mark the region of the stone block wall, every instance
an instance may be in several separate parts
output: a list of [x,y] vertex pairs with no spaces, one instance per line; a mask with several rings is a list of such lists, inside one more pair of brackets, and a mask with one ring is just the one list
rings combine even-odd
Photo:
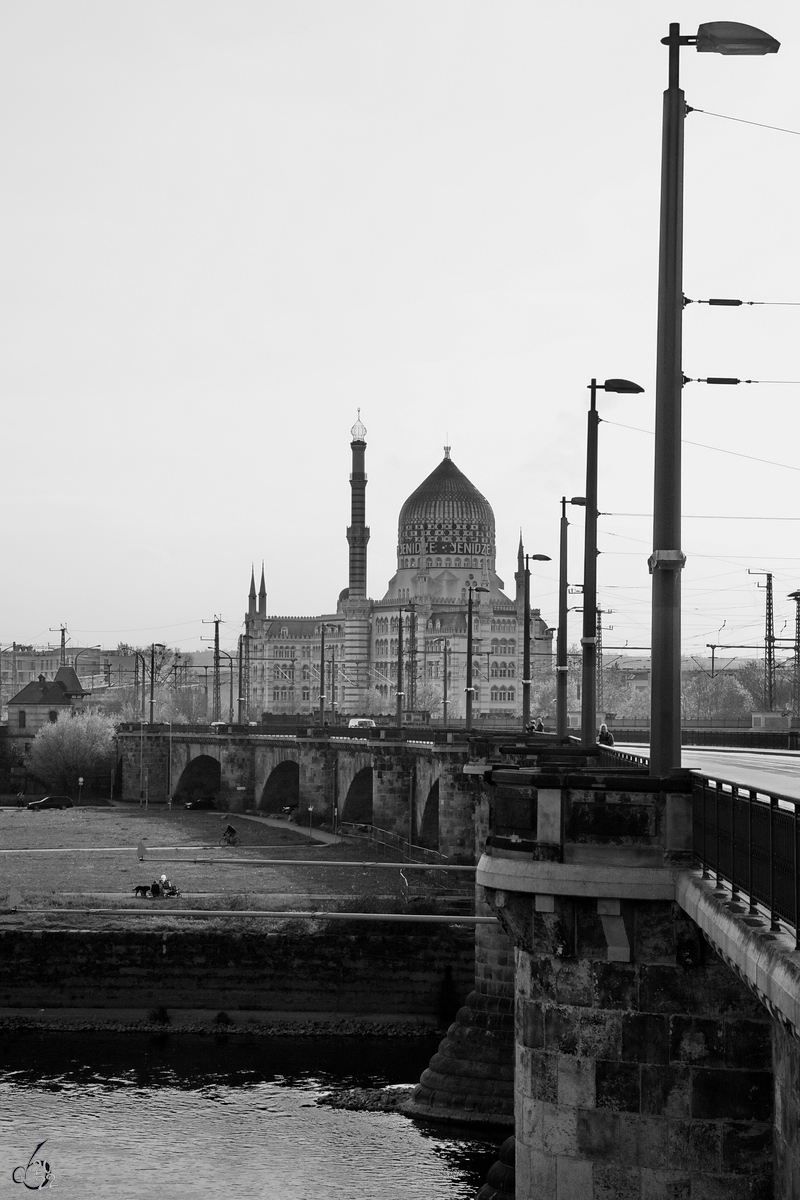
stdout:
[[464,755],[460,754],[456,757],[443,758],[439,780],[439,849],[454,863],[472,864],[475,860],[475,811],[478,789],[474,779],[463,775]]
[[516,1078],[517,1196],[545,1200],[766,1200],[772,1196],[772,1112],[771,1023],[762,1006],[703,941],[696,927],[669,901],[635,901],[626,915],[633,948],[633,962],[611,962],[597,900],[558,898],[552,912],[536,912],[533,896],[513,900],[516,941],[528,941],[518,952],[516,1023]]
[[411,786],[414,770],[414,756],[409,752],[399,751],[395,748],[384,748],[378,744],[373,749],[373,825],[408,839],[410,833],[411,795]]
[[443,990],[460,1001],[472,988],[473,948],[471,931],[438,926],[421,926],[414,932],[387,925],[314,934],[276,933],[117,931],[0,932],[0,1007],[148,1007],[264,1010],[268,1012],[379,1013],[439,1017]]
[[791,1030],[775,1021],[773,1029],[773,1062],[775,1107],[774,1130],[775,1198],[781,1200],[796,1200],[800,1195],[800,1042]]
[[166,800],[169,774],[169,743],[167,738],[158,734],[148,734],[146,725],[143,733],[123,736],[118,738],[119,755],[122,762],[122,800],[138,800],[147,794],[149,800],[162,802]]

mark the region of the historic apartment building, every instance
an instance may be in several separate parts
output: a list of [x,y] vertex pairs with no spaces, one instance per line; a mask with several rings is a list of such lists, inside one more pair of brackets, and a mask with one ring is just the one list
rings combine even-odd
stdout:
[[[366,596],[368,529],[366,522],[366,428],[359,419],[352,428],[351,523],[346,532],[349,545],[349,586],[340,593],[334,612],[308,617],[268,616],[266,582],[263,567],[258,594],[252,573],[245,625],[245,685],[252,716],[261,712],[313,714],[324,704],[327,719],[340,716],[392,714],[396,711],[400,629],[402,619],[402,703],[408,718],[427,713],[441,719],[445,697],[450,718],[463,717],[467,669],[467,616],[471,591],[473,612],[473,714],[477,717],[519,718],[522,706],[525,560],[520,538],[513,600],[505,594],[496,569],[495,517],[488,501],[452,461],[448,446],[441,462],[407,499],[398,516],[397,569],[382,599],[374,600]],[[536,678],[552,669],[552,632],[537,608],[531,610],[531,676]]]

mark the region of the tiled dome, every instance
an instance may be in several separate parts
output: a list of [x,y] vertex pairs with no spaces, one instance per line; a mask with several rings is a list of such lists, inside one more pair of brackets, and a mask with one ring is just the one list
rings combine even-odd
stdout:
[[421,553],[481,554],[493,558],[495,551],[495,523],[492,508],[486,499],[451,460],[448,447],[444,459],[405,502],[400,512],[398,529],[399,553],[415,553],[409,546],[425,542],[420,548]]

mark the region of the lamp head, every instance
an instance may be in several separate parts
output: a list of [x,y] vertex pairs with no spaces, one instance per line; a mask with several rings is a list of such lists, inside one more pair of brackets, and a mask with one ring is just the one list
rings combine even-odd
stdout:
[[569,502],[572,505],[586,507],[586,501],[585,497],[576,496],[578,497],[572,497]]
[[770,35],[755,27],[737,22],[720,21],[701,24],[698,29],[696,41],[697,52],[713,52],[725,55],[763,55],[777,52],[780,46],[779,42]]
[[624,379],[606,379],[603,385],[603,391],[626,394],[638,394],[644,392],[644,388],[634,382]]
[[532,554],[527,556],[530,560],[535,561],[551,561],[551,557],[547,555],[543,554]]

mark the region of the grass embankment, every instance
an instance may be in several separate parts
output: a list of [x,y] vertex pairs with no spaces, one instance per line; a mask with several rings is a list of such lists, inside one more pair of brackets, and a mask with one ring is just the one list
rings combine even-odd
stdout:
[[[207,926],[211,928],[234,920],[239,928],[288,930],[286,918],[267,923],[263,918],[191,918],[170,914],[176,908],[198,911],[406,911],[399,889],[399,871],[370,866],[367,852],[359,843],[325,844],[310,840],[298,827],[269,825],[238,815],[128,806],[31,812],[26,808],[0,808],[0,910],[9,908],[9,896],[21,896],[17,913],[0,913],[0,929],[25,925],[93,928],[119,924],[143,927],[144,918],[123,913],[83,914],[77,909],[141,909],[161,929]],[[165,873],[181,891],[180,899],[134,898],[134,885],[147,885]],[[220,834],[230,819],[240,836],[237,847],[219,846]],[[417,911],[434,911],[424,899],[414,905]],[[335,863],[356,861],[364,866],[338,868]],[[141,862],[136,848],[143,841],[147,849]],[[289,865],[268,865],[270,859],[289,860]]]

